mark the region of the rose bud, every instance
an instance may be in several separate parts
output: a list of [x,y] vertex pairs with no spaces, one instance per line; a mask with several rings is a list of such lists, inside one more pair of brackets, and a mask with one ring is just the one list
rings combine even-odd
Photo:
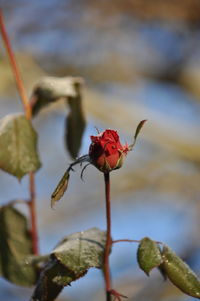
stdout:
[[73,167],[78,164],[82,164],[86,162],[87,163],[82,170],[81,174],[81,178],[83,178],[83,173],[86,168],[89,164],[93,164],[95,166],[104,173],[108,173],[113,170],[120,168],[122,166],[124,157],[127,155],[128,151],[132,150],[136,142],[137,137],[146,120],[142,120],[138,125],[135,132],[133,143],[130,145],[126,144],[122,147],[117,131],[113,130],[105,130],[104,132],[100,133],[96,136],[90,136],[92,142],[89,148],[89,153],[76,159],[73,163],[70,164],[65,173],[59,182],[51,197],[51,206],[53,207],[56,202],[61,198],[67,189],[70,176],[70,172],[73,171]]
[[92,142],[89,148],[89,156],[92,164],[98,168],[101,172],[107,173],[111,171],[119,168],[122,166],[123,160],[129,150],[129,148],[127,144],[123,146],[121,144],[117,131],[111,130],[105,130],[105,131],[101,133],[96,136],[92,136],[90,137]]

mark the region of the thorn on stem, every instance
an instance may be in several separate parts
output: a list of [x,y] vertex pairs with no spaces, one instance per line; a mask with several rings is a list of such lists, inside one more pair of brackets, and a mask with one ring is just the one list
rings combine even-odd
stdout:
[[121,301],[121,298],[128,298],[128,297],[117,292],[116,290],[112,289],[110,291],[110,295],[114,296],[114,301],[117,301],[115,300],[120,301]]

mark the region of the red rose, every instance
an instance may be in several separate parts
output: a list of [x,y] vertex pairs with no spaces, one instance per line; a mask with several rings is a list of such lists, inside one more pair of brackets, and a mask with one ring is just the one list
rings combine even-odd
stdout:
[[132,150],[136,142],[138,135],[146,120],[142,120],[138,125],[135,132],[133,143],[129,145],[121,145],[117,131],[113,130],[106,130],[96,136],[91,136],[91,142],[89,149],[89,154],[84,155],[78,158],[72,163],[70,164],[65,173],[58,184],[52,195],[51,202],[52,206],[62,197],[68,186],[69,176],[70,178],[70,173],[73,169],[76,164],[80,164],[87,163],[82,170],[81,175],[81,179],[85,169],[89,164],[93,164],[95,166],[104,173],[108,173],[113,170],[120,168],[122,166],[123,160],[127,153]]
[[127,144],[124,146],[121,145],[117,131],[111,130],[105,130],[105,131],[101,133],[96,136],[92,136],[90,137],[92,142],[89,148],[89,156],[91,160],[91,163],[96,166],[99,170],[106,173],[111,171],[112,170],[120,168],[122,165],[124,156],[126,155],[129,150],[129,148]]

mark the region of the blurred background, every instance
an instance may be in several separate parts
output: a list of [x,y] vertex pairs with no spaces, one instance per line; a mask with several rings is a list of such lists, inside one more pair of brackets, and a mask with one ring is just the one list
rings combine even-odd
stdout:
[[[83,105],[87,123],[79,155],[87,154],[91,136],[96,133],[95,126],[100,130],[109,128],[118,130],[123,143],[131,143],[137,123],[143,119],[148,119],[139,137],[133,152],[129,153],[124,165],[120,170],[112,173],[112,197],[113,239],[123,238],[138,239],[146,236],[167,243],[200,275],[200,139],[200,4],[199,0],[131,0],[124,1],[68,0],[15,0],[11,1],[1,0],[0,4],[3,10],[7,28],[29,96],[35,83],[42,75],[65,76],[76,76],[84,78]],[[65,148],[64,136],[67,107],[62,100],[41,111],[34,121],[34,125],[39,135],[39,151],[43,165],[36,175],[38,223],[41,253],[45,254],[51,251],[62,237],[76,231],[81,231],[95,226],[105,230],[104,186],[102,174],[93,167],[87,167],[83,183],[80,178],[80,167],[72,175],[69,190],[53,211],[50,207],[50,196],[65,169],[72,160]],[[111,258],[111,265],[114,287],[134,301],[188,301],[193,299],[182,293],[168,282],[164,282],[158,271],[153,271],[149,279],[138,267],[136,260],[136,245],[122,243],[114,246]],[[93,300],[104,300],[103,282],[101,271],[91,269],[86,276],[63,290],[58,300],[74,301]],[[23,111],[4,48],[1,40],[0,45],[0,118],[10,113]],[[10,175],[0,172],[1,205],[14,198],[28,198],[28,180],[26,176],[20,183]],[[1,297],[9,301],[28,300],[32,290],[17,287],[1,279],[0,284]]]

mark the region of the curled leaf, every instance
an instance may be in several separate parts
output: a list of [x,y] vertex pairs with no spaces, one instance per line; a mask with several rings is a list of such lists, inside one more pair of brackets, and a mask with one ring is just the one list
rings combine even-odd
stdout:
[[186,263],[182,261],[183,260],[174,253],[169,247],[165,245],[162,252],[163,262],[162,266],[167,276],[175,286],[176,286],[186,294],[187,294],[193,297],[200,299],[200,280],[197,276],[190,268]]
[[70,171],[73,170],[73,166],[78,165],[76,164],[81,164],[85,162],[90,162],[89,156],[87,155],[85,155],[80,157],[72,163],[71,163],[66,171],[59,182],[56,188],[52,194],[51,199],[51,206],[52,208],[55,204],[55,203],[59,201],[64,194],[67,189],[70,176]]
[[142,120],[138,125],[136,129],[135,135],[134,136],[135,141],[136,140],[139,133],[144,124],[147,120]]
[[61,77],[63,78],[46,76],[47,77],[42,77],[36,84],[33,90],[33,91],[30,104],[32,109],[33,116],[40,112],[41,109],[49,104],[58,100],[61,98],[65,98],[66,99],[69,97],[77,97],[77,94],[76,85],[82,85],[83,81],[83,79],[78,77]]
[[140,122],[137,127],[135,132],[134,139],[133,143],[129,146],[129,150],[133,150],[132,149],[134,146],[136,142],[138,136],[140,132],[142,127],[143,127],[144,123],[148,120],[144,120],[140,121]]
[[106,237],[106,233],[96,228],[93,228],[85,231],[72,234],[63,239],[51,254],[49,261],[42,272],[32,297],[31,300],[34,301],[52,301],[56,298],[63,288],[65,286],[70,285],[71,282],[76,280],[83,276],[87,273],[88,269],[93,267],[98,268],[102,268],[105,246]]
[[83,135],[86,123],[82,105],[82,99],[79,86],[78,88],[77,86],[77,96],[75,97],[68,97],[68,103],[70,110],[70,111],[66,119],[66,123],[65,138],[66,146],[72,158],[75,159],[77,158],[81,145]]
[[51,199],[51,207],[53,208],[56,202],[58,202],[64,194],[67,189],[70,176],[70,170],[66,169],[68,170],[66,171],[61,179],[58,184],[56,188],[52,194]]
[[31,298],[30,301],[54,301],[62,290],[64,286],[62,285],[58,285],[58,284],[54,282],[54,278],[58,276],[63,277],[65,276],[66,270],[62,265],[55,261],[49,261],[44,268],[41,273],[35,289]]
[[160,249],[157,243],[147,237],[146,237],[142,239],[139,245],[137,253],[137,257],[138,263],[141,269],[149,276],[150,271],[154,268],[160,266],[160,265],[163,261],[161,254]]

